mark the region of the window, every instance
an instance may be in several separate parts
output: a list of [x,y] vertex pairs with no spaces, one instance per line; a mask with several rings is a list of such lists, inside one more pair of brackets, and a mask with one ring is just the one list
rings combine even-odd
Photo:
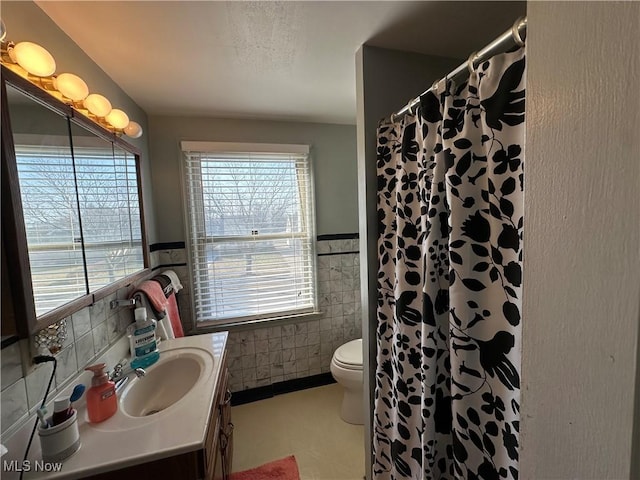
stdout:
[[271,318],[316,311],[315,254],[314,250],[315,224],[309,154],[307,146],[285,145],[246,145],[200,142],[182,142],[185,160],[183,173],[188,214],[188,232],[195,318],[197,322],[213,321],[224,322]]
[[[92,139],[93,146],[74,146],[72,155],[68,146],[30,145],[25,140],[29,135],[16,135],[15,153],[20,186],[36,314],[40,315],[136,272],[144,268],[135,156],[112,145],[100,139]],[[81,143],[76,135],[75,143]]]

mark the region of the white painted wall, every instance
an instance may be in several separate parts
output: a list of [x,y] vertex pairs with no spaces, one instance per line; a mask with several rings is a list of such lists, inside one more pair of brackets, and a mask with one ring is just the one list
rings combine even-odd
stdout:
[[638,95],[640,74],[640,2],[528,2],[528,56],[527,131],[525,179],[525,243],[523,335],[521,461],[521,479],[629,479],[631,474],[634,419],[639,319],[640,245],[640,101]]

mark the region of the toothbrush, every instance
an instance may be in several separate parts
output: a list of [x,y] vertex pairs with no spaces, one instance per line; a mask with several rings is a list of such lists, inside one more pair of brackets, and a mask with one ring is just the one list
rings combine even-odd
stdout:
[[81,398],[85,390],[85,386],[83,384],[79,384],[74,387],[74,388],[70,397],[70,402],[74,402]]
[[42,407],[37,410],[37,415],[40,421],[40,423],[43,429],[48,428],[48,424],[46,419],[46,415],[48,412],[46,408]]

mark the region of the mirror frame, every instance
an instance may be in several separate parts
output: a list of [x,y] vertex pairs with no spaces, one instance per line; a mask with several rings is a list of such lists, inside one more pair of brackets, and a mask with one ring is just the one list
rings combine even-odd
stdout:
[[[1,192],[3,248],[6,248],[8,273],[12,279],[11,297],[18,338],[25,338],[74,313],[106,297],[119,289],[146,278],[151,270],[149,248],[144,210],[140,163],[141,151],[137,148],[103,127],[99,125],[6,67],[1,65],[1,99],[3,107],[1,111],[2,168]],[[11,86],[38,103],[105,140],[135,156],[143,254],[143,269],[92,292],[77,298],[40,316],[36,316],[26,235],[13,137],[7,100],[7,85]]]

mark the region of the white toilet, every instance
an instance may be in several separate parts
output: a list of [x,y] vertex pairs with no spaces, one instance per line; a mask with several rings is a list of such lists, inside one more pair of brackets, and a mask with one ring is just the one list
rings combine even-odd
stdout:
[[331,372],[336,382],[344,388],[344,395],[341,410],[341,418],[347,423],[360,425],[363,424],[363,362],[362,339],[357,339],[341,345],[334,353],[330,367]]

